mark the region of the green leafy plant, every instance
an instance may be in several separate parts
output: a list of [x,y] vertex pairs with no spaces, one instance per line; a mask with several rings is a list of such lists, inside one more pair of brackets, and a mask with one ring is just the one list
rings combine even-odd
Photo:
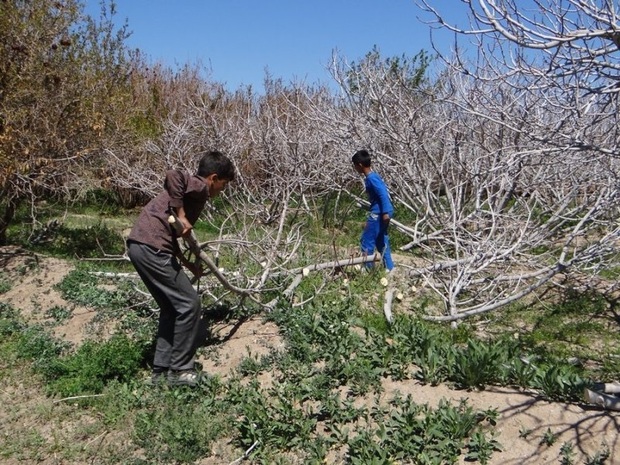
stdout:
[[543,435],[540,441],[540,444],[543,445],[552,446],[556,442],[558,438],[558,434],[557,433],[553,433],[550,428],[548,428]]
[[219,389],[214,384],[208,384],[202,392],[179,391],[164,391],[161,395],[151,397],[145,407],[138,412],[134,425],[133,437],[138,445],[143,448],[145,454],[150,463],[194,463],[202,457],[209,456],[213,442],[223,435],[230,433],[231,426],[236,422],[230,416],[225,404],[214,398]]
[[98,278],[90,273],[88,269],[81,268],[73,270],[66,275],[61,282],[56,285],[56,289],[60,291],[63,298],[71,302],[82,305],[98,308],[116,308],[123,307],[127,302],[127,295],[119,290],[110,290],[100,287],[100,282]]
[[12,287],[11,283],[7,276],[6,277],[5,273],[0,273],[0,294],[3,294],[9,291]]
[[419,369],[415,373],[415,378],[425,383],[428,383],[434,386],[440,384],[448,379],[448,369],[449,365],[448,361],[453,353],[451,349],[444,346],[440,346],[432,344],[425,348],[425,351],[415,359],[415,363]]
[[520,357],[516,356],[508,362],[508,377],[511,382],[518,386],[525,387],[534,385],[537,373],[536,366],[531,361],[524,357]]
[[375,426],[369,426],[357,431],[358,434],[347,439],[348,451],[352,463],[391,463],[405,458],[413,463],[453,463],[459,455],[462,448],[466,447],[466,438],[473,437],[475,432],[480,432],[472,442],[472,454],[477,454],[481,457],[489,457],[499,445],[493,439],[487,440],[482,439],[479,424],[482,419],[491,418],[495,414],[476,412],[462,400],[456,407],[443,399],[434,410],[425,405],[416,404],[408,395],[406,398],[397,397],[392,400],[389,407],[374,406],[368,415]]
[[553,364],[539,368],[536,373],[534,380],[533,386],[541,390],[542,395],[549,400],[559,400],[570,401],[580,399],[585,382],[575,371],[575,367],[558,362],[557,364]]
[[50,335],[42,325],[35,325],[27,326],[25,325],[19,329],[17,342],[16,346],[18,355],[22,358],[32,360],[36,366],[43,367],[51,363],[59,357],[68,346],[59,340]]
[[54,320],[55,322],[60,323],[69,319],[72,315],[72,310],[66,307],[62,306],[56,306],[58,305],[52,307],[45,312],[45,316]]
[[121,236],[114,230],[110,228],[100,220],[97,224],[83,228],[72,228],[62,224],[55,229],[53,235],[48,243],[41,245],[30,245],[34,250],[45,249],[47,253],[63,257],[67,257],[71,258],[78,257],[86,258],[103,256],[103,253],[112,254],[120,254],[124,249],[124,242]]
[[69,396],[100,393],[108,382],[112,380],[126,381],[132,379],[144,363],[145,353],[145,348],[137,344],[123,335],[116,335],[107,341],[102,342],[88,341],[81,345],[74,353],[58,359],[53,360],[40,370],[49,382],[48,389],[50,393]]
[[486,465],[492,456],[493,452],[502,450],[500,444],[493,437],[489,438],[480,431],[476,431],[471,436],[467,445],[468,451],[465,458],[472,461],[479,461],[482,465]]
[[603,442],[601,449],[594,454],[592,456],[588,455],[583,465],[601,465],[605,464],[610,457],[611,453],[607,444]]
[[560,463],[562,465],[573,465],[575,456],[574,448],[574,444],[571,442],[566,442],[561,445],[560,451],[560,458],[561,456]]
[[264,357],[260,358],[249,353],[243,358],[239,364],[237,370],[241,376],[247,376],[254,375],[258,374],[266,369],[271,365],[271,361],[269,357]]
[[489,344],[474,339],[470,339],[467,344],[467,348],[463,350],[459,350],[455,352],[453,368],[450,373],[450,379],[454,381],[458,387],[465,388],[474,388],[483,389],[487,384],[491,384],[497,381],[500,373],[500,368],[509,357],[508,348],[501,343]]
[[21,320],[19,312],[16,308],[9,304],[0,301],[0,337],[5,338],[9,337],[19,332],[24,326],[23,322]]

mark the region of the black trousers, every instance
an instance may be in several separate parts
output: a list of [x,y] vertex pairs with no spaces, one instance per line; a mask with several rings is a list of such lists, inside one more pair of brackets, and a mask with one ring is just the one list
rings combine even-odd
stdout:
[[194,368],[194,363],[201,312],[201,305],[200,298],[176,257],[172,254],[160,252],[144,244],[128,241],[128,255],[137,272],[160,308],[160,313],[153,367],[157,369],[188,370]]

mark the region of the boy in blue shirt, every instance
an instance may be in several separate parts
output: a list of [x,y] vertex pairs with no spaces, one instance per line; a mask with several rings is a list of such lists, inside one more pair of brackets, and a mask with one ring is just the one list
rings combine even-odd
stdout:
[[388,234],[388,227],[394,212],[387,188],[381,177],[371,169],[371,156],[367,150],[358,150],[351,159],[355,169],[359,174],[363,174],[365,178],[365,187],[370,203],[370,207],[367,220],[361,238],[361,250],[366,255],[370,255],[375,253],[375,249],[382,254],[383,262],[387,271],[391,271],[394,266],[391,255]]

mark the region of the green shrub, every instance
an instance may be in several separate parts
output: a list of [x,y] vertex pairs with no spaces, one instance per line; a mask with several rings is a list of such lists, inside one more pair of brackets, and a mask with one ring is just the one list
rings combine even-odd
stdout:
[[0,301],[0,338],[5,339],[19,332],[24,326],[19,317],[19,312],[15,308],[8,304]]
[[434,386],[440,384],[448,379],[451,368],[454,364],[455,347],[439,341],[430,339],[425,341],[414,361],[418,368],[414,375],[416,379]]
[[471,388],[484,389],[487,385],[495,383],[499,380],[502,372],[502,368],[513,356],[511,347],[502,342],[488,343],[470,338],[465,349],[456,350],[453,363],[455,363],[450,371],[450,379],[455,382],[458,387],[467,389]]
[[471,436],[467,445],[468,451],[464,459],[469,462],[477,461],[482,465],[486,465],[491,457],[494,451],[500,451],[502,450],[499,443],[493,438],[488,439],[485,434],[480,431],[475,431]]
[[42,325],[35,325],[27,326],[25,325],[19,329],[17,345],[16,346],[18,356],[27,359],[34,361],[35,366],[44,366],[54,360],[66,349],[67,345],[50,335]]
[[601,445],[601,449],[591,456],[587,455],[584,465],[601,465],[605,464],[610,457],[611,453],[607,444],[604,441]]
[[61,282],[55,285],[55,289],[57,289],[65,300],[81,305],[97,308],[119,308],[125,306],[127,302],[127,296],[119,290],[108,290],[100,287],[100,278],[91,274],[85,269],[75,269],[68,273]]
[[[346,441],[351,462],[355,464],[407,462],[425,464],[456,463],[462,449],[467,447],[466,439],[472,437],[477,446],[484,448],[484,452],[477,451],[479,455],[489,456],[500,446],[493,440],[484,441],[473,433],[481,432],[479,424],[484,421],[494,424],[497,413],[492,411],[482,412],[474,411],[464,400],[455,406],[442,399],[436,409],[432,409],[426,405],[415,404],[411,396],[394,398],[388,406],[384,408],[377,406],[370,411],[370,426],[359,428],[356,435],[351,435]],[[469,452],[474,453],[475,445]]]
[[3,294],[9,291],[12,287],[12,285],[5,273],[0,273],[0,294]]
[[72,314],[72,310],[66,307],[57,305],[52,307],[45,312],[45,316],[54,320],[55,322],[60,323],[65,321],[71,318]]
[[[112,214],[117,215],[120,213],[123,202],[119,195],[116,191],[110,189],[94,188],[89,190],[72,203],[72,211],[83,213],[95,212],[97,215],[102,214]],[[77,196],[73,194],[72,198],[76,198]]]
[[199,458],[210,456],[213,443],[217,438],[229,434],[230,428],[235,422],[228,414],[224,404],[214,398],[213,386],[208,386],[205,391],[193,392],[177,390],[165,392],[139,411],[135,419],[133,435],[135,441],[143,450],[150,463],[195,463]]
[[538,368],[533,381],[533,387],[539,389],[545,398],[552,401],[574,401],[581,400],[583,389],[586,383],[579,375],[576,367],[557,361],[546,361],[547,364]]
[[127,381],[133,378],[144,364],[145,354],[145,348],[132,341],[124,335],[115,335],[110,340],[103,342],[88,341],[81,345],[74,354],[52,360],[42,371],[48,382],[48,391],[52,394],[58,394],[62,396],[69,396],[101,393],[106,384],[112,380]]

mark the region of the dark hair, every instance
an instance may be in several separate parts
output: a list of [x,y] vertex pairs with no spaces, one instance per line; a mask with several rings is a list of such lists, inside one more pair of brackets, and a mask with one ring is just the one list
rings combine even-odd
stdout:
[[235,170],[232,161],[222,153],[218,151],[209,151],[202,156],[200,160],[197,175],[202,177],[206,177],[212,174],[216,174],[219,178],[231,181],[235,179]]
[[371,165],[371,157],[368,151],[364,149],[357,151],[352,157],[352,162],[355,164],[359,164],[363,166],[364,167],[370,167]]

